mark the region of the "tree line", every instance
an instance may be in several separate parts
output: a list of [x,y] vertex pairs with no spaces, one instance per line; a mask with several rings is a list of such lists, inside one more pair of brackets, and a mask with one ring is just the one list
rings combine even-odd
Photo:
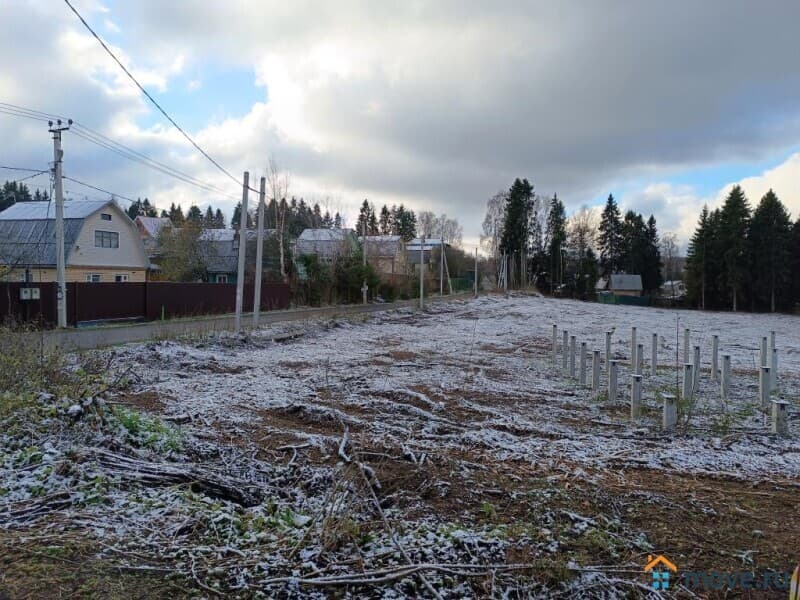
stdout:
[[660,242],[655,219],[652,215],[647,219],[634,211],[629,211],[622,217],[614,197],[610,194],[600,217],[594,208],[583,207],[567,218],[564,204],[556,193],[550,199],[536,194],[533,185],[526,179],[517,178],[507,191],[500,191],[489,199],[481,237],[482,245],[495,258],[498,276],[505,276],[510,286],[533,284],[543,291],[587,299],[593,298],[598,277],[620,272],[641,274],[645,292],[654,293],[662,284]]
[[692,305],[702,309],[720,309],[766,311],[789,311],[800,302],[800,219],[793,223],[788,211],[773,190],[767,191],[753,211],[742,188],[736,184],[730,191],[721,207],[713,210],[704,205],[688,247],[686,270],[687,295]]
[[11,206],[17,202],[40,201],[45,201],[49,200],[49,195],[46,190],[42,191],[37,188],[32,194],[30,188],[24,183],[6,180],[0,190],[0,212]]

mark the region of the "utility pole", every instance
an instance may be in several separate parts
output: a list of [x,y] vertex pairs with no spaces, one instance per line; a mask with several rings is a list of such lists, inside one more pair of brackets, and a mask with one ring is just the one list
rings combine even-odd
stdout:
[[440,236],[440,297],[443,296],[443,285],[444,263],[444,217],[443,215]]
[[257,328],[259,324],[261,297],[261,293],[263,272],[263,247],[265,200],[266,177],[261,177],[260,184],[257,225],[257,240],[256,259],[254,289],[253,320],[253,326]]
[[475,258],[474,281],[474,295],[477,299],[478,293],[478,249],[476,246],[475,253]]
[[249,172],[245,171],[243,178],[243,193],[241,210],[240,214],[239,237],[238,262],[235,313],[235,330],[241,331],[241,318],[243,299],[246,246],[247,231],[248,209]]
[[420,310],[424,310],[424,281],[423,277],[424,259],[424,248],[425,240],[424,236],[420,238],[420,279],[419,283],[420,287]]
[[59,118],[55,124],[49,120],[49,131],[53,134],[54,150],[54,183],[56,200],[55,219],[56,254],[57,288],[57,324],[59,328],[65,328],[67,324],[65,257],[64,230],[64,207],[62,173],[63,152],[61,148],[62,131],[68,130],[73,121],[69,119],[66,127]]
[[366,277],[367,255],[367,219],[365,218],[362,224],[362,235],[363,243],[362,254],[362,258],[365,275],[362,285],[362,303],[367,305],[367,293],[368,289]]

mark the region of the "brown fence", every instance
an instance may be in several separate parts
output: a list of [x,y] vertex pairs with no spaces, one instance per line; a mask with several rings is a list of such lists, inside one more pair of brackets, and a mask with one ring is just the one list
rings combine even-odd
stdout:
[[[162,318],[170,318],[230,313],[235,311],[236,284],[228,284],[152,282],[142,283],[80,283],[67,283],[67,321],[71,325],[96,321],[109,321],[127,319],[156,320]],[[29,322],[51,325],[56,322],[56,287],[54,283],[0,283],[0,321]],[[261,293],[261,310],[271,310],[288,308],[290,304],[290,287],[282,283],[263,283]],[[253,311],[254,285],[244,285],[243,311]],[[40,300],[21,299],[21,288],[39,289]]]

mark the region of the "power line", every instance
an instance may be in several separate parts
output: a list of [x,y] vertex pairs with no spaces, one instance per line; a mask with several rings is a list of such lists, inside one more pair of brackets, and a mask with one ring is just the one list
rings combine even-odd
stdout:
[[[73,122],[72,133],[84,140],[117,154],[122,157],[153,169],[207,192],[218,194],[232,200],[238,200],[238,197],[214,185],[203,181],[184,172],[178,170],[164,163],[151,158],[140,152],[108,137],[78,122]],[[65,117],[7,103],[0,102],[0,113],[37,120],[48,121],[59,119],[67,120]]]
[[0,169],[19,171],[30,172],[34,172],[38,174],[49,172],[48,170],[33,169],[29,168],[14,167],[10,166],[0,165]]
[[126,196],[92,185],[68,176],[64,175],[62,179],[65,179],[86,187],[100,192],[108,194],[116,198],[121,198],[131,203],[135,203],[137,201]]
[[[158,103],[140,83],[110,49],[75,8],[69,0],[64,0],[67,5],[104,49],[138,88],[173,126],[191,143],[193,147],[197,150],[219,170],[239,185],[243,183],[223,167],[195,142]],[[257,189],[249,188],[253,191],[258,193]]]

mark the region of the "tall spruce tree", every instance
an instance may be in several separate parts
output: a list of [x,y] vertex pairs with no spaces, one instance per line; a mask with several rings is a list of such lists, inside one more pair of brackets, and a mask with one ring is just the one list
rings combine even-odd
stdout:
[[795,311],[800,304],[800,217],[794,224],[792,230],[791,255],[792,255],[791,268],[792,291],[791,296],[791,309]]
[[652,294],[656,293],[659,289],[663,281],[661,269],[661,257],[658,232],[655,218],[652,214],[647,221],[645,238],[646,242],[646,251],[642,276],[643,287],[646,292]]
[[509,276],[513,272],[520,281],[520,275],[526,267],[524,260],[528,249],[529,229],[529,216],[533,191],[533,187],[527,179],[521,179],[517,178],[509,189],[506,201],[505,217],[503,225],[503,231],[500,242],[500,251],[505,252],[508,258]]
[[598,244],[600,253],[601,274],[606,277],[617,271],[621,268],[622,248],[622,238],[623,234],[619,208],[612,194],[610,194],[602,213],[599,228]]
[[391,215],[388,207],[384,204],[381,209],[380,213],[379,222],[379,229],[381,235],[387,235],[391,234]]
[[774,311],[789,308],[791,304],[791,251],[792,229],[789,213],[771,188],[764,196],[755,210],[750,222],[749,239],[752,254],[751,273],[753,304],[754,309]]
[[730,299],[730,306],[733,311],[737,311],[740,305],[749,275],[749,243],[747,237],[751,213],[747,199],[740,186],[735,185],[728,195],[720,211],[719,238],[723,261],[721,282]]
[[546,225],[546,237],[549,242],[547,249],[547,260],[550,267],[550,283],[551,293],[553,293],[555,286],[564,283],[564,259],[563,255],[564,247],[567,238],[565,209],[563,204],[555,194],[550,202],[550,208]]

